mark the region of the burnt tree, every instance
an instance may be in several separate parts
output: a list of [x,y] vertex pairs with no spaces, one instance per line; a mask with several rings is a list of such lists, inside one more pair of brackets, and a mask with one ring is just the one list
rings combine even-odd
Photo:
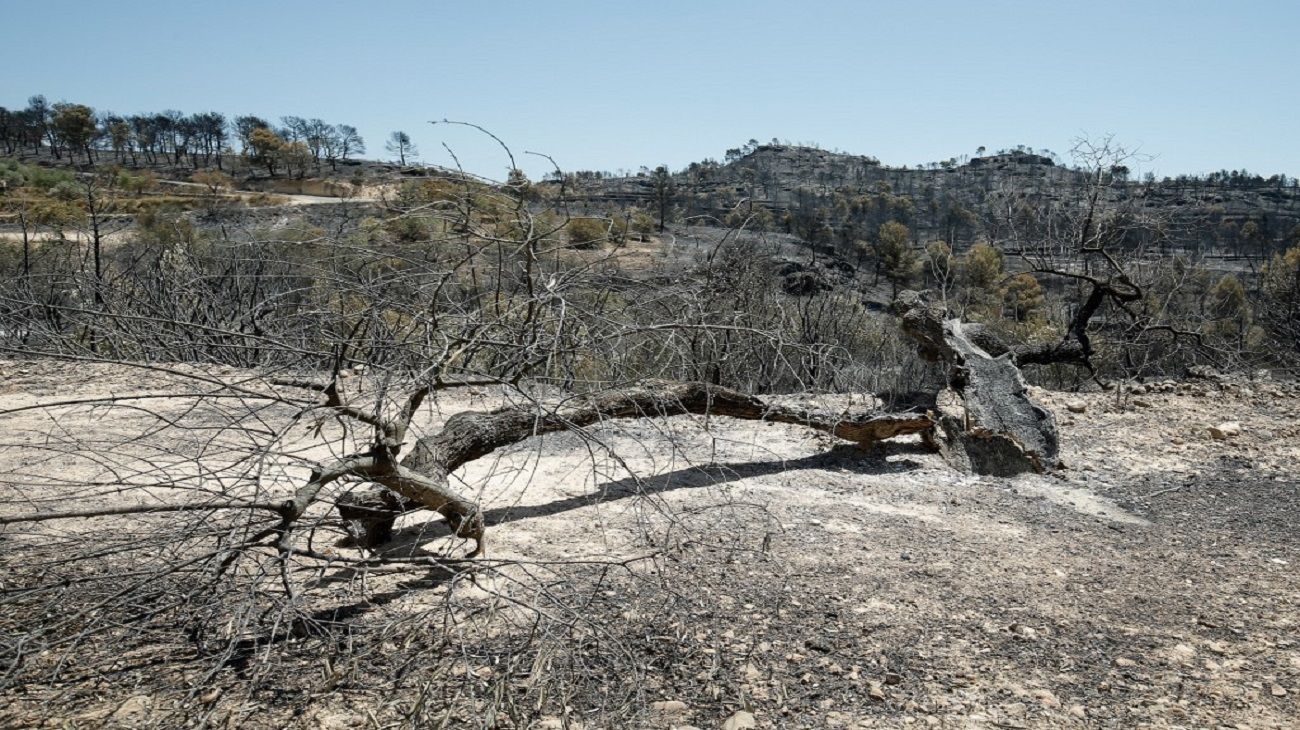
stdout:
[[317,468],[307,483],[283,506],[285,545],[292,526],[327,484],[344,477],[360,478],[380,488],[350,493],[338,499],[339,512],[354,542],[372,548],[389,540],[395,518],[414,509],[430,509],[442,514],[455,534],[476,541],[471,557],[482,551],[485,527],[478,504],[451,489],[447,478],[458,468],[497,449],[542,434],[585,427],[610,419],[672,416],[694,414],[803,425],[861,445],[869,445],[896,436],[927,431],[935,425],[930,415],[920,410],[890,414],[874,410],[839,413],[772,405],[753,395],[710,384],[654,382],[590,396],[573,405],[552,408],[512,406],[481,412],[464,412],[453,415],[438,432],[417,440],[406,457],[398,459],[409,422],[429,389],[415,390],[398,416],[386,419],[339,403],[336,387],[292,382],[284,384],[321,390],[329,400],[327,407],[375,426],[377,437],[369,450]]
[[1013,352],[1005,350],[994,356],[979,341],[989,342],[981,328],[947,316],[942,305],[926,301],[922,294],[908,291],[901,295],[896,306],[905,332],[916,340],[922,358],[947,364],[947,385],[936,398],[936,427],[925,436],[950,464],[963,471],[1001,476],[1048,471],[1058,465],[1058,437],[1054,416],[1031,399]]

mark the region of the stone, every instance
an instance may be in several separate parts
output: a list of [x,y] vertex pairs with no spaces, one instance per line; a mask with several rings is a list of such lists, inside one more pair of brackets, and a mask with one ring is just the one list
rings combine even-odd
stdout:
[[1008,628],[1010,633],[1018,637],[1028,640],[1033,640],[1037,638],[1037,629],[1017,623],[1013,623]]
[[750,712],[742,710],[735,713],[722,724],[722,730],[749,730],[757,727],[757,722],[755,716]]
[[1060,706],[1059,700],[1050,690],[1044,689],[1032,690],[1032,696],[1040,702],[1044,706],[1050,708],[1056,708]]
[[678,714],[686,712],[690,707],[684,702],[676,700],[665,700],[651,703],[650,707],[654,711],[666,714]]
[[1240,423],[1233,421],[1228,421],[1209,428],[1208,432],[1211,437],[1216,440],[1228,440],[1241,434],[1241,428]]
[[1072,413],[1081,414],[1085,413],[1087,409],[1086,403],[1079,401],[1071,401],[1066,404],[1067,410]]
[[113,714],[111,720],[115,723],[127,726],[133,726],[141,724],[145,721],[152,708],[152,698],[146,695],[137,695],[129,698],[121,704]]
[[829,728],[839,728],[848,727],[854,724],[855,720],[854,716],[844,712],[837,711],[827,712],[825,719],[825,725]]

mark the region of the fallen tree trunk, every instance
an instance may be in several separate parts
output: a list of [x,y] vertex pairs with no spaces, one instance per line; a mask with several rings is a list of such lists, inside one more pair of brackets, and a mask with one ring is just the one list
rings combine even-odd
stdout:
[[927,438],[951,465],[966,472],[1003,476],[1050,470],[1058,465],[1058,435],[1053,415],[1032,401],[1012,352],[1005,351],[995,356],[976,343],[982,334],[979,328],[948,317],[942,305],[927,302],[917,292],[903,292],[896,308],[902,319],[903,330],[917,341],[921,355],[930,360],[948,363],[947,386],[936,399],[937,425]]
[[608,419],[673,416],[687,414],[719,416],[802,425],[865,446],[896,436],[928,431],[935,423],[926,412],[882,413],[878,411],[839,413],[772,405],[755,396],[705,383],[653,383],[642,386],[593,395],[576,404],[550,409],[533,406],[510,406],[484,412],[463,412],[451,416],[441,430],[418,440],[408,456],[382,475],[373,470],[361,476],[385,488],[347,494],[338,500],[338,510],[353,541],[371,548],[390,540],[395,518],[412,509],[429,508],[443,513],[455,533],[477,541],[473,556],[482,549],[484,526],[479,506],[448,488],[448,476],[461,466],[495,450],[540,434],[589,426]]

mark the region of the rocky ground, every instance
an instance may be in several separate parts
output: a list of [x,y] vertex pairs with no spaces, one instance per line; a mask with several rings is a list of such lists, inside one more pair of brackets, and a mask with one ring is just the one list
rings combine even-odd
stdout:
[[[502,669],[485,658],[521,624],[505,621],[459,657],[448,680],[469,688],[520,687],[565,675],[565,696],[451,727],[838,728],[875,727],[1006,728],[1291,728],[1300,724],[1300,392],[1288,383],[1208,378],[1087,394],[1035,391],[1061,422],[1064,469],[1050,475],[1000,479],[957,474],[913,440],[862,453],[795,426],[685,418],[610,423],[583,437],[568,433],[531,441],[473,463],[459,475],[465,488],[478,490],[489,513],[489,561],[554,566],[630,561],[628,570],[555,569],[549,590],[574,590],[600,641],[569,639],[568,651],[500,684]],[[259,694],[242,690],[250,680],[235,665],[193,687],[193,673],[125,672],[92,683],[28,684],[0,692],[0,726],[168,726],[181,708],[207,707],[189,723],[229,727],[399,727],[394,710],[407,699],[383,672],[321,690],[300,677],[260,678]],[[418,585],[380,576],[359,590],[361,614],[413,615],[452,595],[460,607],[516,606],[538,589],[507,567],[481,580]],[[1,362],[0,410],[79,393],[141,389],[139,373],[98,366]],[[439,553],[452,544],[441,524],[417,513],[402,520],[390,557]],[[1,417],[0,471],[13,466],[50,422],[27,410]],[[423,423],[433,427],[450,413],[495,402],[488,392],[435,403]]]

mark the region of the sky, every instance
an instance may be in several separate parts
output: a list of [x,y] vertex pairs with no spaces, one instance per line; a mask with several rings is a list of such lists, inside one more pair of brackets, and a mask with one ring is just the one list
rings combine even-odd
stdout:
[[784,139],[876,157],[888,165],[912,165],[1022,144],[1066,154],[1077,136],[1110,135],[1150,157],[1134,169],[1164,175],[1235,169],[1300,176],[1300,0],[1168,1],[969,0],[822,2],[747,0],[539,2],[407,0],[232,0],[216,3],[140,0],[0,0],[0,106],[23,107],[32,93],[121,113],[174,109],[276,117],[293,115],[355,125],[366,140],[369,158],[388,158],[382,140],[394,129],[409,132],[427,163],[451,164],[447,144],[467,170],[500,180],[510,163],[496,143],[472,128],[428,123],[448,119],[478,124],[503,140],[532,178],[553,168],[542,152],[565,170],[617,170],[718,158],[750,139]]

